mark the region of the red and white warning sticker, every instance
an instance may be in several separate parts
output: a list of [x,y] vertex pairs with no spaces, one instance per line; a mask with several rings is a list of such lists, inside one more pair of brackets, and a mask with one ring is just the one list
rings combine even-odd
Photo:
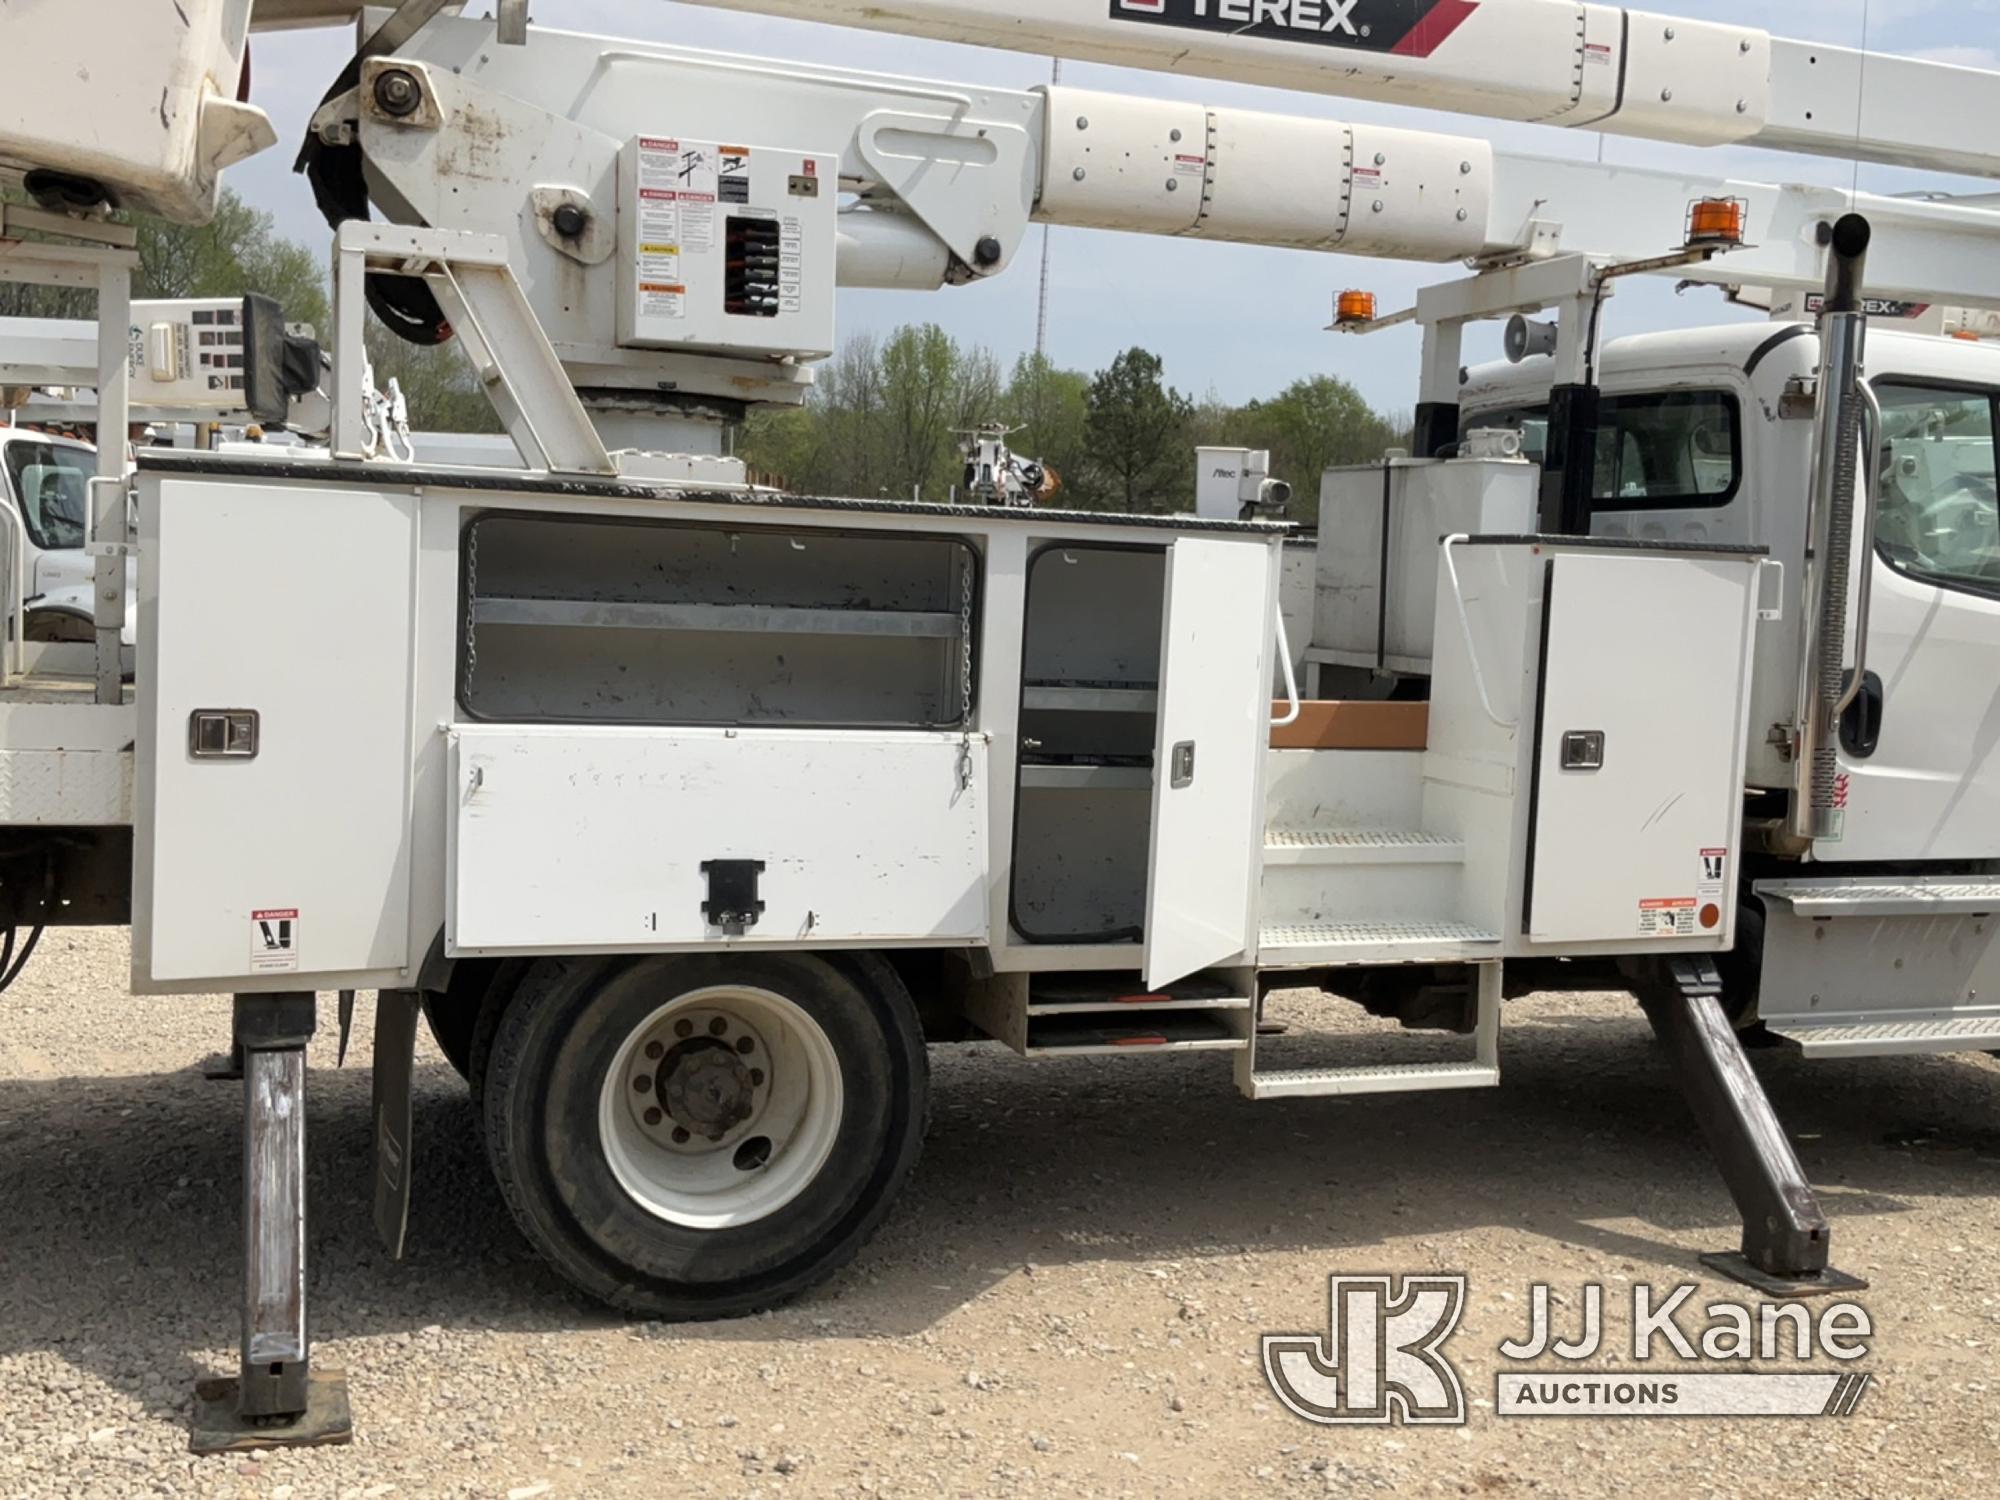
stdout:
[[252,973],[293,972],[300,968],[300,912],[295,908],[253,910],[251,914],[249,968]]
[[1639,935],[1655,937],[1691,937],[1697,934],[1698,902],[1694,897],[1682,898],[1665,898],[1641,901],[1639,912]]

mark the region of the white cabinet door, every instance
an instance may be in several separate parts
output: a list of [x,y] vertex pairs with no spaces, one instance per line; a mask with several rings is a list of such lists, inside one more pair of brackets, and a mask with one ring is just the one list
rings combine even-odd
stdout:
[[[345,988],[338,977],[402,972],[409,958],[409,864],[416,499],[365,488],[194,479],[161,481],[156,503],[142,506],[140,756],[133,963],[140,983],[244,990]],[[255,755],[195,754],[190,716],[217,711],[257,715]]]
[[1158,987],[1238,955],[1250,947],[1250,900],[1261,839],[1258,775],[1269,733],[1270,696],[1266,646],[1273,633],[1270,549],[1250,541],[1185,538],[1172,545],[1168,557],[1146,914],[1146,984]]
[[1550,564],[1538,742],[1527,935],[1543,943],[1726,938],[1734,915],[1733,891],[1742,812],[1742,765],[1756,570],[1744,560],[1584,553],[1557,556]]
[[[456,791],[451,833],[452,897],[448,939],[452,953],[647,951],[724,944],[812,946],[861,943],[986,942],[985,743],[973,740],[971,784],[962,783],[960,738],[945,733],[602,726],[546,727],[460,725],[451,730]],[[755,862],[757,919],[735,932],[712,918],[710,861]]]

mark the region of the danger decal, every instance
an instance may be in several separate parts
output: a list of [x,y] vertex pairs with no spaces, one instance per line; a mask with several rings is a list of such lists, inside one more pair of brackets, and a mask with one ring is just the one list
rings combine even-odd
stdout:
[[1112,20],[1210,31],[1295,43],[1420,58],[1430,57],[1478,8],[1479,0],[1108,0]]
[[249,968],[252,973],[279,972],[296,972],[300,966],[300,911],[296,908],[253,909],[250,918],[250,941]]

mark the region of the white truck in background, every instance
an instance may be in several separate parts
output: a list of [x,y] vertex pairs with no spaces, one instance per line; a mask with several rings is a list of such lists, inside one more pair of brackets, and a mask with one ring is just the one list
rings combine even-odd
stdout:
[[[810,1287],[860,1249],[915,1162],[928,1089],[926,1042],[983,1034],[1028,1057],[1225,1052],[1251,1100],[1497,1085],[1504,996],[1559,975],[1614,974],[1648,1009],[1745,1221],[1741,1250],[1708,1263],[1784,1298],[1854,1286],[1726,1011],[1824,1051],[2000,1046],[1990,999],[2000,893],[1991,736],[1968,684],[1992,681],[1991,609],[1979,585],[1978,370],[1866,340],[1869,297],[2000,307],[1991,203],[1901,200],[1515,156],[1482,139],[1052,87],[1021,93],[528,29],[519,0],[478,21],[410,0],[364,21],[300,160],[336,231],[329,457],[141,452],[134,476],[102,452],[87,489],[100,665],[95,706],[0,697],[4,917],[18,926],[131,921],[135,990],[231,994],[245,1091],[245,1313],[240,1376],[201,1393],[197,1448],[334,1440],[349,1430],[339,1382],[312,1367],[305,1311],[304,1058],[320,992],[376,991],[377,1228],[399,1249],[410,1212],[410,1052],[420,1011],[470,1081],[500,1188],[524,1234],[568,1279],[614,1306],[663,1317],[740,1313]],[[1342,300],[1344,327],[1414,319],[1425,330],[1416,455],[1329,481],[1309,642],[1280,626],[1284,527],[1270,522],[788,496],[750,488],[722,447],[751,405],[800,402],[832,340],[836,286],[936,289],[1002,273],[1031,220],[1469,265],[1391,320]],[[1563,0],[1362,0],[1310,35],[1273,12],[1240,23],[1182,0],[1097,12],[1036,0],[1001,24],[965,1],[741,0],[747,8],[1708,145],[1739,142],[2000,175],[1977,122],[2000,114],[2000,75]],[[103,421],[129,405],[128,234],[97,211],[113,201],[197,214],[220,161],[258,132],[232,91],[245,46],[243,6],[198,7],[185,28],[119,59],[168,71],[167,155],[127,78],[89,148],[68,139],[73,69],[0,99],[0,151],[39,203],[0,211],[0,274],[98,286]],[[363,377],[367,310],[410,338],[461,338],[525,464],[518,472],[409,462]],[[1821,296],[1813,325],[1601,350],[1604,299],[1636,273]],[[1406,1062],[1291,1066],[1256,1018],[1275,987],[1316,986],[1460,1046]],[[1467,379],[1460,356],[1468,323],[1555,310],[1543,364]],[[1297,655],[1395,687],[1386,700],[1324,701],[1290,683]],[[137,546],[140,667],[129,704],[116,669],[125,557]],[[305,396],[277,340],[245,339],[245,384]],[[52,63],[89,44],[53,28],[19,34]],[[1481,431],[1533,431],[1547,409],[1539,466]],[[284,2],[273,21],[355,8]],[[1717,965],[1748,960],[1754,999]]]

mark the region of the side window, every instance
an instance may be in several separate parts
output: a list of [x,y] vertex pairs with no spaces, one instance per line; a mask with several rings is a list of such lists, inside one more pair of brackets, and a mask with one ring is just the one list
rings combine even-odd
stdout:
[[1722,507],[1734,497],[1741,483],[1740,413],[1735,397],[1723,391],[1677,391],[1605,397],[1602,403],[1596,460],[1595,508],[1605,511]]
[[[1735,397],[1724,391],[1677,391],[1606,396],[1601,403],[1594,467],[1594,509],[1601,512],[1723,507],[1737,495],[1742,479],[1741,413]],[[1465,428],[1510,427],[1522,431],[1524,455],[1538,464],[1545,460],[1549,411],[1544,404],[1477,413],[1467,419]]]
[[1945,586],[2000,593],[2000,486],[1996,486],[1995,399],[1993,392],[1886,382],[1876,384],[1884,410],[1877,525],[1877,548],[1887,561],[1907,573]]

